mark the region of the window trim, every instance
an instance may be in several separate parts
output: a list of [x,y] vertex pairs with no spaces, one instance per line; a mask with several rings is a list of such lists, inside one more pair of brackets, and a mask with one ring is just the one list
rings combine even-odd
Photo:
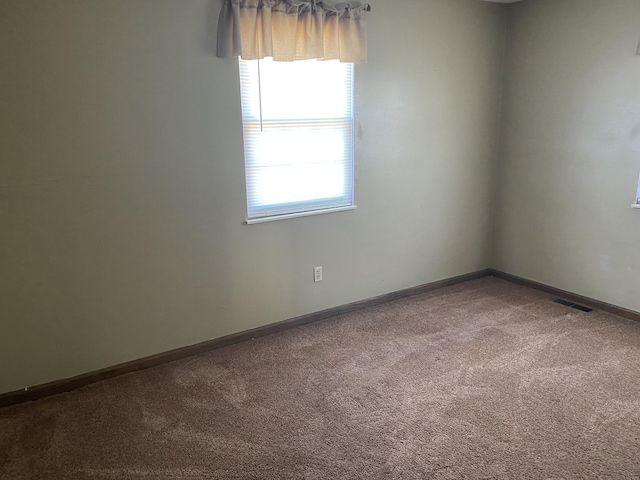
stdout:
[[[357,209],[357,205],[354,204],[350,206],[336,207],[323,209],[287,214],[277,215],[265,217],[259,217],[251,219],[247,218],[245,224],[250,225],[295,218],[319,215],[338,212],[354,210]],[[639,204],[637,208],[640,208]]]

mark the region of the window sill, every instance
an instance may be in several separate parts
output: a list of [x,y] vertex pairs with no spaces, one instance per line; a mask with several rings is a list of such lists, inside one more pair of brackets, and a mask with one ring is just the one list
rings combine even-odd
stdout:
[[[252,219],[248,219],[245,223],[249,225],[288,219],[309,216],[352,210],[357,209],[356,205],[351,206],[340,207],[304,212],[289,214],[266,217]],[[638,207],[640,208],[640,204]]]
[[631,206],[633,207],[631,208],[640,209],[640,204],[632,204]]

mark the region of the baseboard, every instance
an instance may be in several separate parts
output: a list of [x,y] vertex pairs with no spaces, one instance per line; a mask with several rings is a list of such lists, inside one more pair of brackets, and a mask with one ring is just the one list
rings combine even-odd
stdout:
[[534,289],[551,295],[606,312],[625,318],[636,321],[640,321],[640,312],[635,311],[604,302],[591,298],[583,296],[541,283],[530,280],[493,269],[490,269],[490,275],[507,281]]
[[315,322],[339,315],[378,305],[403,298],[466,282],[472,280],[491,275],[496,273],[493,269],[483,270],[385,294],[375,297],[301,316],[256,328],[150,356],[76,376],[51,382],[21,390],[0,394],[0,408],[74,390],[93,383],[125,374],[150,368],[229,345],[278,332],[295,327]]

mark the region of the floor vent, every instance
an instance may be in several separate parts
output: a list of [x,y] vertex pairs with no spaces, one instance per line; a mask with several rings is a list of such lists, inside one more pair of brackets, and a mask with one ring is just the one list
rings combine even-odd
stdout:
[[562,299],[557,298],[559,299],[552,300],[556,303],[570,307],[584,312],[591,312],[593,309],[590,308],[582,305],[578,304]]

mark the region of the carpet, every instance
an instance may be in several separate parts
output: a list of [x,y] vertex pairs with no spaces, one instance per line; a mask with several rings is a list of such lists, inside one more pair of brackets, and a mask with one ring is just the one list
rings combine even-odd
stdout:
[[0,409],[0,479],[387,479],[640,478],[640,324],[598,311],[586,313],[552,302],[548,295],[498,279],[487,277],[333,318],[231,346],[155,368],[111,379],[65,394]]

